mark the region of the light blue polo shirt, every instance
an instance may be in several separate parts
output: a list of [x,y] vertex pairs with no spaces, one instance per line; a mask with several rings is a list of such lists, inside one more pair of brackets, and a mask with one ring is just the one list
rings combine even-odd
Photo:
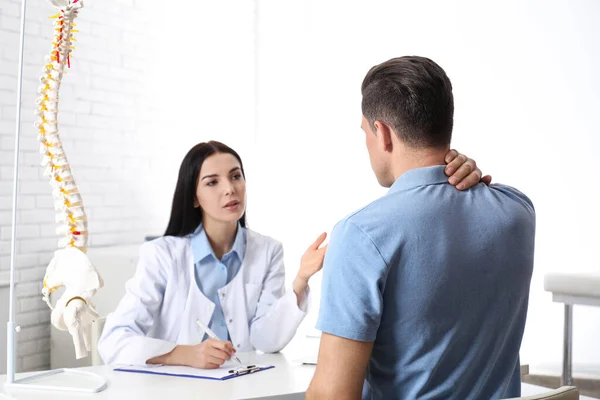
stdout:
[[411,170],[402,175],[389,190],[388,194],[339,222],[333,230],[325,259],[320,313],[317,328],[327,333],[354,340],[374,343],[363,392],[363,399],[494,399],[520,396],[519,350],[525,324],[534,255],[535,213],[532,203],[524,194],[508,186],[479,184],[462,193],[449,184],[442,165]]
[[[236,236],[231,250],[222,256],[220,261],[216,256],[201,223],[191,237],[191,245],[195,268],[195,276],[197,285],[204,295],[216,305],[210,322],[209,327],[217,336],[221,340],[229,340],[229,334],[221,305],[217,291],[228,284],[235,277],[239,270],[245,254],[246,246],[246,236],[245,229],[238,224]],[[207,335],[205,335],[203,340],[208,339]]]

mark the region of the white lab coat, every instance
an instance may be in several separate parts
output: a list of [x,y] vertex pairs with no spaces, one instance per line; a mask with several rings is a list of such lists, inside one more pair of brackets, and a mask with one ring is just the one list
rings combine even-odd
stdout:
[[[142,245],[136,273],[126,284],[126,293],[114,313],[108,315],[103,332],[98,344],[99,353],[106,364],[146,365],[147,360],[172,351],[175,345],[199,344],[205,334],[197,328],[196,319],[200,319],[205,325],[209,325],[215,306],[199,289],[195,279],[193,257],[189,237],[169,237],[155,239]],[[289,343],[306,314],[308,290],[298,308],[296,294],[291,289],[284,294],[285,275],[282,244],[273,239],[247,229],[245,255],[239,271],[232,281],[218,291],[231,340],[237,351],[251,351],[257,349],[264,352],[277,352]]]

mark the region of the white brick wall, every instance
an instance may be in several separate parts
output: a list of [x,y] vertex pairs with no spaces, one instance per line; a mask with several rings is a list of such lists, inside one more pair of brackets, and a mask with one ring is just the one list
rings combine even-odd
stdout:
[[[158,166],[153,162],[156,145],[154,141],[159,125],[154,121],[159,102],[153,102],[153,88],[145,83],[144,66],[153,62],[148,48],[152,31],[144,30],[143,1],[133,0],[87,1],[77,21],[78,29],[71,69],[63,81],[59,116],[62,140],[89,216],[90,247],[142,242],[144,235],[159,233],[151,202],[153,187],[145,173]],[[55,13],[46,0],[30,0],[28,4],[24,76],[17,242],[16,321],[23,329],[18,335],[18,371],[49,368],[50,358],[50,312],[39,296],[45,268],[55,249],[57,239],[54,230],[51,188],[42,172],[35,130],[32,125],[37,84],[52,37],[52,21],[47,17]],[[2,0],[0,7],[0,280],[8,280],[11,231],[12,182],[20,4],[19,0]]]
[[[71,69],[63,81],[59,116],[61,137],[89,217],[90,247],[142,242],[144,236],[160,234],[164,230],[180,161],[192,144],[215,138],[231,145],[251,164],[250,149],[255,139],[253,133],[253,3],[246,0],[210,3],[190,3],[179,19],[165,19],[163,4],[146,0],[87,0],[80,13]],[[18,371],[49,368],[49,311],[40,298],[41,281],[56,244],[51,188],[41,170],[33,114],[37,85],[46,54],[51,48],[53,10],[45,0],[28,0],[26,31],[17,241],[17,322],[23,328],[18,337]],[[20,0],[0,0],[0,280],[8,280],[15,115],[20,7]]]

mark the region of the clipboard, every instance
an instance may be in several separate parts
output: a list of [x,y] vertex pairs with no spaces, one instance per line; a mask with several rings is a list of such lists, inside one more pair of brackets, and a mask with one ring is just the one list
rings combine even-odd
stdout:
[[226,365],[225,364],[217,369],[199,369],[190,367],[178,366],[155,366],[151,367],[135,366],[115,368],[114,371],[123,372],[138,373],[159,375],[199,379],[203,379],[223,381],[246,375],[248,375],[274,368],[273,364],[269,366],[263,365],[248,365],[240,367],[235,367],[230,364]]

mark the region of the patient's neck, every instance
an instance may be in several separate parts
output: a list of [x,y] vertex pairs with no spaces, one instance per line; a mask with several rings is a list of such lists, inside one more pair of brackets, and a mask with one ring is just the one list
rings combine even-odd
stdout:
[[434,148],[430,147],[426,148],[416,148],[403,145],[397,147],[396,153],[393,158],[392,170],[394,181],[396,180],[406,172],[413,169],[442,165],[446,165],[445,158],[446,154],[449,150],[449,146],[439,147]]

